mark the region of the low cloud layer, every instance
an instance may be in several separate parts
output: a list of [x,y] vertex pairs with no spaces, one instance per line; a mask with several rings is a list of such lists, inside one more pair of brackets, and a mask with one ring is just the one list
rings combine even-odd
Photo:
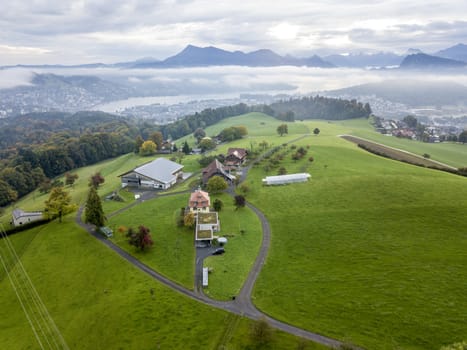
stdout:
[[345,68],[323,69],[319,68],[286,66],[282,67],[255,67],[220,66],[216,67],[202,67],[163,69],[113,69],[109,68],[89,69],[12,69],[0,70],[0,88],[6,88],[23,85],[30,85],[34,73],[50,73],[67,76],[74,75],[91,75],[123,85],[131,86],[150,95],[159,95],[221,93],[237,93],[286,92],[292,94],[307,94],[321,91],[338,89],[355,85],[392,80],[399,80],[450,81],[467,85],[467,69],[464,74],[458,72],[454,74],[444,73],[431,74],[426,72],[419,73],[397,70],[369,70]]

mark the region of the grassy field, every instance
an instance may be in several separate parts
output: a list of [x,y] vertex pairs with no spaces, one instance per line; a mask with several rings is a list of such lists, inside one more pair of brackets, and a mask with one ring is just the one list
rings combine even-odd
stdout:
[[420,156],[426,153],[430,155],[432,159],[456,167],[467,167],[467,145],[456,143],[447,142],[439,143],[427,143],[389,136],[383,135],[374,131],[373,127],[364,119],[355,120],[334,122],[332,124],[351,128],[351,134],[357,136],[371,140],[392,147],[405,150],[411,152]]
[[448,170],[456,170],[455,168],[449,167],[444,165],[444,163],[439,163],[434,161],[429,158],[425,158],[421,156],[398,149],[386,146],[380,143],[375,142],[350,135],[343,135],[342,138],[350,142],[352,142],[358,145],[367,151],[381,156],[400,161],[409,163],[415,165],[432,168]]
[[[61,224],[55,222],[45,226],[11,236],[11,240],[20,255],[21,260],[70,349],[219,349],[220,345],[227,349],[256,348],[249,335],[252,322],[191,300],[168,289],[133,267],[75,225],[71,217]],[[35,338],[5,274],[0,272],[0,307],[2,314],[0,321],[0,348],[9,350],[38,348]],[[281,332],[274,332],[271,348],[285,350],[297,347],[302,340]],[[307,349],[324,349],[314,344],[307,342]],[[0,249],[4,252],[4,241],[0,239]]]
[[221,230],[218,235],[228,238],[228,242],[225,247],[226,251],[225,255],[211,256],[204,260],[204,266],[213,270],[209,275],[209,286],[203,290],[205,294],[216,299],[227,300],[233,296],[238,294],[253,264],[259,249],[261,243],[262,235],[260,221],[252,211],[246,207],[235,210],[233,203],[233,199],[225,194],[220,196],[212,197],[212,201],[218,198],[225,204],[219,215]]
[[[212,137],[216,136],[224,129],[228,127],[241,125],[246,127],[248,131],[247,138],[256,138],[264,136],[272,136],[277,135],[277,127],[281,124],[285,123],[288,124],[288,135],[309,133],[308,125],[301,123],[289,123],[278,120],[262,113],[254,112],[239,116],[225,119],[214,125],[207,127],[205,130],[207,136]],[[177,140],[177,145],[181,145],[186,141],[192,146],[196,144],[196,140],[192,134]]]
[[442,345],[465,338],[467,334],[466,323],[467,296],[463,282],[467,277],[467,237],[462,227],[467,207],[467,179],[437,171],[423,169],[372,155],[337,137],[345,127],[322,123],[319,137],[311,136],[301,141],[302,146],[311,145],[308,154],[316,159],[310,166],[305,159],[295,162],[287,155],[281,163],[291,173],[307,167],[313,177],[308,183],[274,187],[262,187],[259,180],[267,174],[261,164],[254,168],[247,180],[252,189],[247,198],[266,213],[272,228],[272,245],[267,262],[255,288],[255,303],[264,311],[287,322],[372,349],[437,349]]
[[[336,136],[347,133],[366,138],[418,154],[429,153],[433,159],[455,166],[465,166],[467,147],[451,144],[425,144],[380,135],[373,132],[364,120],[331,122],[315,121],[289,123],[289,135],[279,138],[275,129],[280,122],[258,113],[229,119],[207,129],[209,136],[230,125],[245,125],[249,130],[248,138],[219,146],[215,153],[225,152],[228,147],[256,147],[263,139],[277,146],[319,126],[320,136],[308,136],[295,144],[307,149],[307,154],[299,161],[292,161],[292,145],[284,148],[252,169],[246,181],[250,189],[246,198],[266,214],[272,229],[272,245],[266,264],[255,287],[254,304],[267,313],[286,322],[371,349],[438,349],[443,345],[467,338],[467,295],[464,290],[467,277],[467,238],[463,223],[467,206],[467,179],[438,171],[421,168],[375,156]],[[247,332],[250,322],[206,307],[171,292],[138,272],[74,226],[70,221],[62,225],[54,223],[12,236],[32,276],[70,346],[74,348],[191,348],[255,348],[249,342]],[[143,203],[110,219],[111,227],[145,224],[151,228],[156,245],[146,254],[136,253],[117,233],[115,240],[146,263],[184,286],[192,287],[194,254],[191,233],[175,226],[175,217],[188,198],[187,194],[160,198]],[[256,240],[241,242],[259,236],[236,233],[238,222],[254,225],[254,218],[234,213],[221,219],[221,226],[233,227],[225,256],[211,258],[205,264],[214,267],[209,289],[212,296],[223,299],[236,293],[256,252]],[[15,349],[34,347],[32,335],[4,277],[0,282],[0,307],[9,317],[0,320],[0,348]],[[99,170],[107,179],[99,194],[104,195],[119,188],[118,175],[150,159],[129,155],[78,170],[80,180],[71,191],[76,202],[82,202],[87,192],[87,177]],[[282,165],[289,173],[309,171],[313,178],[307,183],[275,187],[263,187],[260,180],[267,175],[275,175]],[[39,209],[47,196],[27,196],[18,206],[27,210]],[[278,332],[273,348],[297,348],[298,340]],[[104,203],[106,213],[112,212],[132,202],[131,194],[123,194],[126,201],[122,204]],[[182,161],[191,172],[199,169],[195,156],[188,156]],[[155,289],[156,303],[148,302],[151,288]],[[7,209],[0,222],[8,221],[12,209]],[[270,165],[276,154],[282,156],[278,164]],[[229,261],[234,251],[239,261]],[[246,250],[239,248],[246,243],[252,249]],[[18,339],[17,334],[28,334]]]
[[[184,227],[178,227],[176,224],[176,218],[180,212],[180,208],[186,206],[189,198],[189,193],[166,196],[162,196],[145,202],[131,208],[113,217],[109,220],[108,224],[114,231],[114,242],[146,264],[171,279],[188,288],[193,289],[194,273],[194,248],[193,231]],[[137,229],[139,225],[144,225],[150,229],[154,244],[148,251],[141,252],[129,245],[124,233],[117,231],[120,226]]]

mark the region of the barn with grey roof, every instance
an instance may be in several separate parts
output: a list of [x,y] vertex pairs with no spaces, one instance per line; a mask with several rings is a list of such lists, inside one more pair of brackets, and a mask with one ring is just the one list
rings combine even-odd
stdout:
[[183,177],[183,166],[177,163],[164,158],[158,158],[150,162],[121,175],[120,174],[122,187],[134,187],[152,189],[167,189],[174,185],[177,181]]

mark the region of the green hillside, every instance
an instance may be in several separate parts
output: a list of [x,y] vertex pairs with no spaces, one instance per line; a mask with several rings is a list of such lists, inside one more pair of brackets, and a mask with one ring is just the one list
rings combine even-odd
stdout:
[[[258,112],[241,116],[230,118],[206,129],[207,135],[214,135],[227,126],[245,125],[249,132],[247,138],[219,146],[212,153],[223,153],[230,147],[258,148],[262,141],[280,149],[250,169],[246,182],[246,198],[267,216],[272,230],[272,246],[255,288],[253,301],[257,307],[269,315],[285,322],[368,349],[434,349],[467,338],[467,296],[464,282],[467,278],[467,239],[463,223],[467,207],[467,178],[385,159],[366,152],[337,135],[353,134],[420,154],[429,153],[431,158],[456,166],[463,166],[462,159],[467,159],[467,146],[448,144],[424,144],[375,134],[365,120],[331,122],[315,121],[288,123],[289,135],[277,136],[276,128],[281,122]],[[252,322],[211,308],[186,298],[162,286],[137,270],[76,226],[71,216],[62,224],[54,223],[17,234],[11,237],[35,285],[71,348],[174,349],[235,349],[254,348],[247,335]],[[112,214],[108,224],[117,231],[117,227],[144,224],[150,227],[155,243],[149,254],[137,253],[117,232],[113,240],[145,263],[181,285],[192,288],[194,256],[192,232],[174,225],[180,208],[186,204],[188,194],[184,193],[151,199],[118,213],[116,211],[134,203],[133,194],[119,191],[125,202],[103,202],[106,214]],[[247,207],[236,211],[229,202],[221,216],[221,227],[231,234],[232,254],[208,259],[205,265],[215,268],[207,294],[220,299],[227,299],[236,293],[255,257],[259,244],[258,223]],[[0,348],[12,349],[35,348],[34,337],[3,271],[0,271],[0,308],[7,316],[0,320]],[[67,187],[76,203],[83,203],[87,192],[87,178],[99,170],[107,180],[99,191],[100,196],[119,190],[119,175],[139,164],[154,159],[130,154],[79,170],[79,179],[74,187]],[[313,177],[306,183],[274,187],[263,186],[261,180],[264,176],[277,174],[282,166],[288,173],[309,172]],[[276,332],[272,349],[297,349],[300,341],[287,334]],[[17,202],[15,206],[28,210],[41,209],[46,196],[34,193]],[[199,171],[198,156],[183,157],[182,162],[191,173]],[[7,208],[0,218],[1,223],[9,222],[12,208]],[[307,153],[301,159],[293,160],[292,156],[301,148]],[[321,131],[318,136],[308,134],[317,126]],[[189,189],[186,184],[170,192]],[[222,194],[222,200],[227,203],[231,199]],[[238,233],[245,227],[245,237]],[[307,349],[319,348],[309,343]],[[287,146],[281,145],[301,137]]]
[[374,131],[373,127],[365,120],[361,119],[356,120],[339,122],[332,122],[336,125],[340,125],[352,128],[351,134],[357,136],[371,140],[392,147],[404,150],[418,155],[429,154],[431,159],[459,168],[467,166],[467,146],[459,143],[446,142],[440,143],[429,143],[383,135]]
[[[248,335],[252,322],[194,301],[166,288],[129,264],[74,224],[73,218],[67,218],[63,224],[54,223],[10,237],[34,285],[70,349],[217,349],[219,345],[239,350],[252,345]],[[0,274],[0,307],[3,316],[0,320],[0,349],[35,349],[39,346],[2,267]],[[296,346],[302,341],[288,334],[276,331],[272,342],[275,348],[287,350]],[[0,251],[5,259],[8,255],[4,239],[0,241]],[[308,349],[325,349],[308,342]]]
[[467,246],[467,236],[462,228],[467,206],[467,179],[461,177],[416,167],[371,155],[334,135],[341,133],[342,127],[324,123],[318,127],[323,131],[318,137],[311,136],[301,141],[301,146],[310,145],[309,153],[314,157],[313,164],[305,159],[294,163],[288,155],[281,164],[290,172],[309,170],[313,177],[309,183],[275,187],[260,186],[261,177],[268,175],[260,164],[250,173],[248,183],[253,188],[248,199],[265,212],[272,226],[273,236],[269,259],[257,283],[255,294],[256,305],[274,317],[330,336],[348,340],[369,349],[437,349],[442,345],[466,337],[466,320],[467,296],[462,285],[467,276],[465,253]]

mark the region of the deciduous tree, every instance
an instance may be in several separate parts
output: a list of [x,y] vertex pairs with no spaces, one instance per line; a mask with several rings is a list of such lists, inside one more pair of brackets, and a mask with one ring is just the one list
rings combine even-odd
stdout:
[[198,143],[202,138],[206,136],[206,135],[205,131],[201,128],[198,128],[194,131],[193,136],[197,139]]
[[135,140],[135,144],[134,153],[139,153],[141,147],[144,142],[143,138],[139,135],[138,135]]
[[215,194],[223,191],[228,188],[228,185],[226,181],[222,177],[218,176],[213,176],[208,180],[207,184],[207,188],[208,192]]
[[214,210],[218,212],[222,210],[223,204],[223,202],[219,199],[218,198],[214,200],[213,205]]
[[144,141],[140,148],[139,153],[142,156],[148,156],[153,155],[156,153],[157,147],[156,143],[155,143],[151,140],[146,140],[148,141]]
[[204,138],[199,142],[198,146],[202,149],[203,153],[204,151],[214,149],[216,146],[215,142],[210,138]]
[[250,333],[250,337],[253,343],[260,346],[265,346],[271,342],[273,333],[272,334],[272,329],[268,322],[263,318],[259,320],[254,322],[253,321]]
[[150,136],[150,140],[154,142],[156,145],[156,149],[161,149],[163,144],[163,136],[161,132],[159,131],[154,131]]
[[96,172],[98,173],[93,174],[90,179],[89,182],[89,186],[95,187],[96,189],[102,184],[105,182],[105,178],[99,173],[101,172]]
[[234,200],[234,205],[236,206],[236,210],[237,209],[244,207],[246,203],[246,200],[244,196],[242,195],[235,195]]
[[283,134],[288,134],[288,128],[287,124],[282,124],[277,127],[277,133],[281,136],[285,135]]
[[193,228],[195,224],[195,216],[193,212],[188,212],[184,217],[184,224],[186,227]]
[[131,227],[128,231],[127,234],[129,244],[134,246],[142,251],[143,251],[147,248],[153,245],[153,241],[150,232],[149,228],[146,227],[142,225],[138,226],[138,231],[134,231]]
[[315,136],[319,135],[320,131],[320,129],[319,128],[315,128],[313,131],[314,135],[317,135]]
[[79,177],[79,175],[77,174],[72,174],[67,172],[65,175],[65,184],[71,186],[73,186],[75,182]]
[[0,180],[0,206],[8,205],[9,204],[17,199],[17,192],[11,188],[9,184],[2,180]]
[[71,204],[71,197],[69,193],[65,191],[63,187],[54,187],[51,191],[49,197],[45,202],[45,211],[51,220],[58,217],[60,223],[62,220],[62,216],[72,212],[76,209],[76,205]]

